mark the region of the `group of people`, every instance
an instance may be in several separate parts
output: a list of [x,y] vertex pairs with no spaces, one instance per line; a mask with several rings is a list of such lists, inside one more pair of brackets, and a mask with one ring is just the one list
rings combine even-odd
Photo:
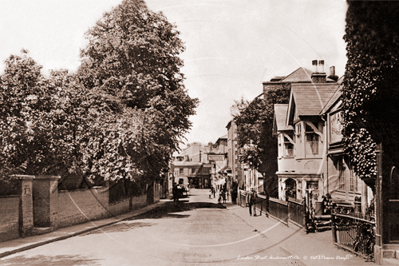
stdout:
[[[227,193],[226,187],[227,186],[223,185],[220,190],[219,195],[218,202],[221,203],[226,203],[226,191]],[[216,198],[216,189],[212,186],[210,190],[210,193],[209,198]]]

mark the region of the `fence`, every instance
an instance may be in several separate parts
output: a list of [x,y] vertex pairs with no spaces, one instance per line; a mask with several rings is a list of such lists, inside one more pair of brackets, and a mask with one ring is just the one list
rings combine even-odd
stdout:
[[284,201],[278,199],[270,198],[269,203],[269,214],[273,216],[288,226],[289,214],[288,202]]
[[336,214],[332,214],[332,228],[333,240],[336,245],[340,247],[348,250],[352,252],[367,259],[372,259],[373,257],[375,238],[375,234],[373,229],[375,225],[375,221],[370,221],[365,219],[348,215],[340,214],[334,213]]
[[[273,198],[269,198],[269,201],[267,201],[265,196],[261,195],[258,195],[255,205],[258,210],[262,213],[266,213],[268,208],[268,214],[277,219],[288,226],[288,223],[291,222],[299,226],[305,226],[305,214],[304,205],[299,202],[288,200],[290,201],[284,201],[277,199]],[[239,204],[242,208],[247,206],[247,192],[240,190],[239,193]]]
[[306,225],[305,216],[305,208],[303,204],[296,201],[288,201],[288,207],[289,219],[294,222],[301,226],[305,226]]

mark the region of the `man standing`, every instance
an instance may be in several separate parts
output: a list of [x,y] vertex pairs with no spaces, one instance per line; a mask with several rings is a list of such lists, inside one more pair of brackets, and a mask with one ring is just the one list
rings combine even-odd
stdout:
[[248,201],[249,199],[249,212],[251,217],[252,215],[252,207],[254,210],[254,216],[256,216],[256,205],[255,207],[256,199],[256,193],[253,188],[249,194]]
[[179,200],[179,190],[177,185],[176,182],[175,182],[173,186],[173,190],[172,190],[174,202],[178,202]]

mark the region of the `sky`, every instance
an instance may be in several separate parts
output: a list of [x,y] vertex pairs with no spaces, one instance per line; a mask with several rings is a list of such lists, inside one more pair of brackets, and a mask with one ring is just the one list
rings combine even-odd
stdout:
[[[194,126],[186,136],[186,143],[199,142],[203,143],[214,142],[220,137],[227,134],[227,124],[232,118],[230,110],[234,103],[242,98],[251,100],[262,93],[262,82],[270,80],[273,76],[286,76],[301,66],[312,70],[311,60],[324,60],[327,74],[330,66],[335,66],[337,76],[343,76],[346,62],[346,46],[343,39],[345,26],[346,2],[342,0],[177,0],[146,0],[147,5],[150,10],[163,13],[171,23],[175,24],[186,47],[185,51],[181,56],[184,61],[182,72],[186,75],[185,86],[189,95],[200,100],[195,116],[189,117]],[[34,60],[42,66],[45,73],[52,69],[68,69],[74,72],[80,64],[79,51],[87,44],[83,34],[107,11],[120,4],[123,0],[2,0],[0,12],[0,74],[4,68],[3,61],[12,54],[19,54],[22,48],[27,49]]]

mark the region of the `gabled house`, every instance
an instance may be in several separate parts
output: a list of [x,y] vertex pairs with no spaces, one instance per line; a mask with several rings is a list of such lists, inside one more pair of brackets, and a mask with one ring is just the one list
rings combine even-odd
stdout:
[[[296,199],[302,199],[305,195],[307,189],[313,191],[313,195],[316,200],[320,200],[323,193],[323,177],[324,163],[326,155],[324,148],[325,124],[320,115],[320,112],[338,88],[338,83],[333,79],[328,78],[323,69],[319,72],[317,68],[315,72],[303,71],[307,77],[298,76],[298,70],[280,81],[290,80],[291,91],[288,105],[276,105],[275,110],[274,133],[278,139],[278,169],[277,174],[279,182],[279,198],[287,200],[289,196]],[[295,83],[293,77],[296,77],[299,81]],[[317,67],[318,62],[313,60]],[[324,61],[318,61],[323,65]]]
[[314,83],[310,84],[292,84],[290,99],[287,112],[286,125],[293,127],[291,142],[295,144],[293,146],[295,157],[293,169],[290,173],[278,173],[281,190],[279,195],[286,197],[285,193],[292,197],[299,199],[303,198],[306,189],[312,189],[314,197],[320,200],[322,195],[323,181],[323,166],[325,159],[324,141],[325,131],[325,124],[320,115],[320,111],[338,88],[338,84],[320,83]]

